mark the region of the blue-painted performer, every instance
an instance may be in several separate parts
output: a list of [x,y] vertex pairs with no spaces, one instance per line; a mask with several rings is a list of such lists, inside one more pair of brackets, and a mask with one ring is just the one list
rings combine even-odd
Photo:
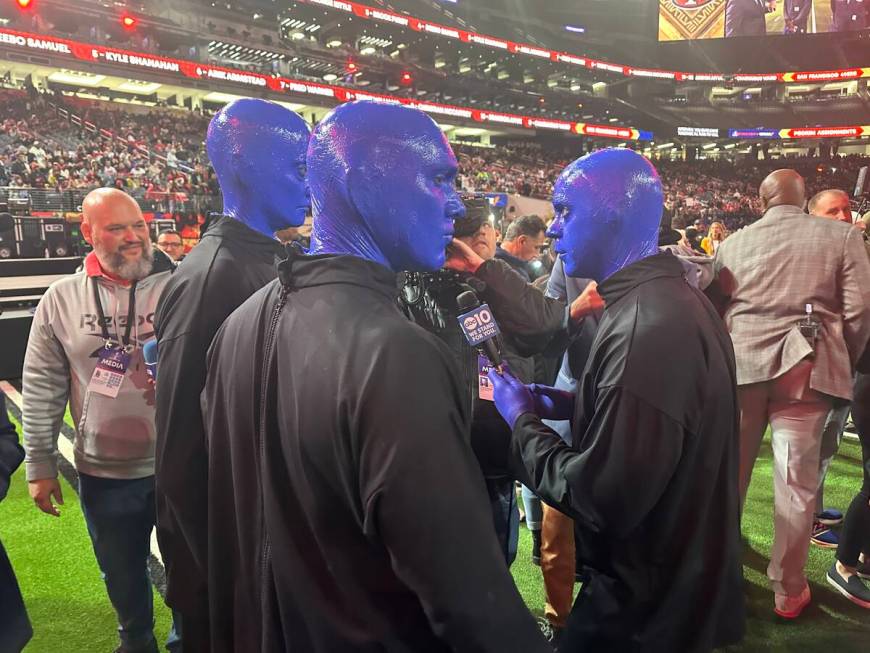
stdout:
[[[303,224],[309,205],[305,159],[310,129],[299,115],[275,103],[257,99],[240,99],[225,106],[210,121],[206,141],[209,157],[217,175],[223,197],[223,215],[211,224],[199,243],[174,272],[161,299],[155,318],[159,352],[159,379],[156,392],[157,426],[156,471],[158,508],[158,537],[167,572],[167,602],[182,615],[182,635],[185,653],[211,652],[209,642],[207,564],[207,457],[199,399],[205,380],[206,353],[213,337],[225,318],[251,295],[276,277],[276,257],[283,256],[283,248],[273,235],[278,230]],[[218,590],[233,591],[230,586]]]
[[253,296],[226,321],[212,345],[204,401],[209,453],[209,511],[223,515],[209,523],[210,579],[214,587],[233,587],[233,592],[212,593],[211,616],[214,651],[305,651],[309,653],[412,653],[457,651],[538,653],[550,650],[515,587],[496,538],[481,473],[467,438],[470,418],[459,369],[449,349],[438,338],[408,321],[398,307],[397,271],[434,271],[441,267],[463,206],[454,188],[458,162],[437,125],[423,113],[407,107],[358,102],[338,107],[315,128],[307,157],[314,218],[311,255],[293,254],[279,266],[279,279]]
[[[589,572],[562,636],[559,650],[568,653],[583,651],[705,651],[738,641],[745,630],[739,524],[737,409],[733,350],[722,322],[707,299],[685,279],[683,266],[671,253],[658,253],[657,237],[662,211],[662,187],[657,173],[648,160],[629,150],[603,150],[579,159],[564,169],[555,186],[553,200],[556,216],[550,232],[569,276],[593,279],[606,306],[575,394],[551,388],[525,385],[508,373],[491,372],[497,409],[513,428],[509,458],[514,474],[546,502],[574,519],[578,559]],[[568,445],[541,421],[571,419],[573,445]]]

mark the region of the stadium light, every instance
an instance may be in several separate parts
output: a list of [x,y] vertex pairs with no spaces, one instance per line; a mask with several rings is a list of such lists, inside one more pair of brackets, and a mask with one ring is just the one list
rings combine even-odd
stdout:
[[33,0],[16,0],[18,5],[20,9],[28,9],[32,6],[33,2]]
[[345,71],[349,74],[354,74],[358,72],[358,65],[353,61],[348,61],[345,66]]
[[121,24],[125,29],[130,30],[134,29],[136,26],[138,21],[135,17],[128,15],[124,15],[121,20]]
[[585,34],[586,28],[581,26],[569,25],[565,25],[565,30],[571,32],[581,34]]
[[410,72],[404,71],[401,76],[400,81],[403,85],[411,85],[413,81],[413,78]]

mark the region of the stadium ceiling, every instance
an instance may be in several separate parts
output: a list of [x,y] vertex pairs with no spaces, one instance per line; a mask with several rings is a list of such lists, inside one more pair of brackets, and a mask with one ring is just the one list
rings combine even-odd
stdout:
[[[742,39],[738,47],[729,39],[660,44],[657,40],[658,4],[657,0],[456,0],[367,0],[366,4],[511,40],[517,40],[629,66],[730,74],[798,70],[821,70],[863,67],[870,63],[870,33],[836,34],[820,34],[798,39],[773,36],[759,39]],[[245,6],[257,11],[277,13],[288,3],[277,0],[230,0],[234,8]],[[576,25],[585,28],[584,34],[568,32],[565,25]],[[208,5],[219,0],[198,0]]]
[[[610,53],[615,53],[624,46],[650,41],[655,35],[655,23],[658,13],[656,1],[647,0],[533,0],[459,0],[455,3],[432,0],[389,0],[388,4],[412,14],[420,8],[433,7],[453,14],[485,32],[516,40],[522,35],[550,44],[551,48],[575,50],[581,45],[588,49],[606,45]],[[566,30],[567,25],[584,28],[583,34]],[[627,47],[623,54],[635,56]]]

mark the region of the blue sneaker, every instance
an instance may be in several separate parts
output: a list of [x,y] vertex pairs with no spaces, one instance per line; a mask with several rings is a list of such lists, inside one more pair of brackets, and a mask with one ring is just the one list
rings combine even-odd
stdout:
[[812,543],[822,548],[836,549],[838,547],[839,541],[838,535],[827,526],[818,521],[814,521],[811,539]]
[[841,524],[844,519],[844,514],[835,509],[826,509],[817,515],[816,516],[815,520],[827,526],[835,526]]

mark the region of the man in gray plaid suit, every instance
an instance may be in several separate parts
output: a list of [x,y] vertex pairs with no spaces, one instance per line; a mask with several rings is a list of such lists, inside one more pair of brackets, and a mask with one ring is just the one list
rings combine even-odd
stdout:
[[[764,215],[759,221],[729,237],[718,249],[714,265],[721,290],[727,298],[723,314],[735,348],[739,404],[741,409],[740,478],[741,497],[744,502],[755,460],[768,423],[771,428],[774,459],[775,530],[768,575],[775,593],[775,612],[784,618],[796,618],[811,600],[804,572],[814,514],[822,430],[832,405],[851,400],[853,367],[870,337],[870,264],[859,231],[844,223],[806,215],[803,209],[806,201],[804,181],[794,170],[778,170],[766,178],[759,188]],[[809,304],[815,329],[798,325],[806,319]]]

